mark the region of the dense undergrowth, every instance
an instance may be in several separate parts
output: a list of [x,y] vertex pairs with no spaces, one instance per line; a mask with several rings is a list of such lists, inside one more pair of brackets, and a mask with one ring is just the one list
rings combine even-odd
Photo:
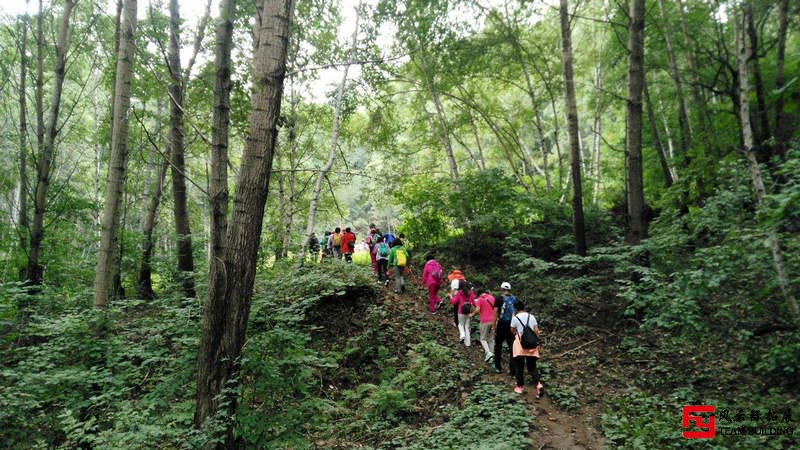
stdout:
[[[527,428],[531,420],[520,406],[510,417],[521,435],[506,440],[503,426],[509,418],[509,406],[518,400],[496,386],[473,386],[480,373],[473,372],[453,348],[439,344],[439,335],[414,312],[386,297],[369,272],[359,267],[336,264],[298,270],[282,265],[268,270],[258,277],[244,355],[236,433],[242,445],[252,448],[355,448],[437,448],[455,446],[466,448],[482,439],[502,440],[508,448],[519,448],[527,439]],[[26,325],[4,322],[0,374],[0,440],[5,448],[196,448],[207,442],[205,433],[192,430],[194,375],[199,332],[197,303],[167,297],[148,303],[132,300],[116,303],[104,314],[90,309],[88,292],[67,303],[26,302]],[[28,295],[12,285],[5,285],[1,299],[8,314]],[[59,294],[45,291],[40,298]]]
[[[478,284],[495,290],[501,281],[510,281],[539,319],[542,328],[563,341],[580,342],[596,341],[570,378],[554,369],[547,392],[564,409],[587,407],[602,414],[598,424],[613,448],[664,448],[690,446],[702,448],[786,448],[798,444],[797,427],[800,414],[800,337],[778,284],[766,236],[775,229],[783,246],[791,286],[797,295],[800,267],[800,173],[796,158],[789,158],[776,173],[784,179],[780,191],[768,196],[763,207],[757,207],[746,170],[739,161],[719,165],[720,184],[709,195],[683,214],[671,205],[681,186],[666,194],[650,226],[650,237],[638,246],[627,245],[612,212],[588,211],[590,251],[586,258],[569,254],[572,246],[569,210],[552,201],[508,197],[478,183],[488,196],[497,195],[496,206],[469,230],[456,232],[418,250],[461,268]],[[713,404],[717,409],[717,438],[688,441],[682,437],[681,414],[683,405]],[[722,434],[738,427],[790,427],[795,433],[787,436],[734,436]],[[452,215],[452,203],[449,210],[431,204],[429,214]],[[406,233],[423,237],[427,230],[416,231],[410,221]],[[729,418],[719,419],[725,410]]]

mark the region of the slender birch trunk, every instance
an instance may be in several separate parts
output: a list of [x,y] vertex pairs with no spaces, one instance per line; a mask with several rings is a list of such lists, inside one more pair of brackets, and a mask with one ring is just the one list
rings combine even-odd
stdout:
[[[57,37],[54,76],[52,96],[47,122],[43,137],[43,146],[38,156],[37,173],[37,181],[34,202],[34,214],[30,237],[30,245],[28,255],[27,277],[31,285],[39,285],[42,281],[42,269],[39,263],[41,245],[44,235],[44,215],[46,211],[47,195],[54,158],[56,136],[60,128],[58,123],[62,92],[66,71],[66,56],[69,42],[70,18],[74,6],[77,0],[67,0],[64,4],[64,8]],[[42,59],[43,33],[40,27],[39,32],[40,43],[39,66],[38,70],[41,70]],[[37,89],[41,89],[43,81],[40,77],[37,81]],[[42,26],[41,11],[38,25]],[[42,98],[37,98],[38,103]]]
[[[303,239],[301,245],[301,252],[305,252],[310,239],[314,232],[315,222],[319,199],[321,195],[323,184],[328,173],[333,166],[335,160],[338,141],[341,110],[343,96],[350,66],[354,60],[358,38],[358,33],[359,17],[357,14],[355,29],[352,36],[350,52],[347,64],[345,64],[341,81],[338,88],[334,106],[334,111],[331,134],[331,143],[326,162],[322,168],[318,172],[314,189],[311,196],[309,208],[308,219]],[[304,257],[298,258],[298,265],[303,265]]]
[[137,290],[137,298],[148,300],[156,298],[152,288],[151,274],[152,272],[151,263],[154,246],[153,234],[158,222],[158,210],[162,196],[164,183],[169,165],[168,161],[162,160],[158,168],[154,185],[142,226],[143,240],[142,258],[138,277]]
[[[749,83],[748,64],[751,54],[748,41],[744,36],[745,32],[747,9],[745,9],[745,19],[741,20],[738,11],[734,20],[739,78],[740,118],[744,143],[744,150],[748,163],[759,207],[763,205],[766,193],[754,147],[752,130],[750,121],[749,100]],[[786,270],[782,249],[777,232],[773,229],[768,232],[768,240],[779,285],[796,325],[800,328],[800,309],[791,288],[789,275]]]
[[662,24],[665,29],[664,36],[668,57],[671,77],[673,81],[678,104],[678,114],[680,133],[680,144],[682,153],[688,152],[691,140],[691,133],[686,104],[683,92],[682,81],[673,46],[669,25],[668,17],[665,10],[664,4],[664,0],[658,0],[658,5]]
[[567,0],[560,0],[560,14],[563,62],[563,71],[566,88],[565,98],[567,111],[568,139],[570,150],[570,159],[571,179],[573,190],[572,203],[573,227],[575,242],[575,251],[580,255],[586,255],[586,244],[582,197],[581,174],[581,156],[579,144],[579,126],[573,77],[571,34]]
[[94,288],[94,308],[106,308],[113,294],[114,251],[119,227],[119,208],[124,188],[128,148],[127,143],[128,137],[132,71],[135,53],[135,45],[134,36],[136,25],[137,0],[124,0],[124,15],[121,30],[121,40],[117,59],[116,72],[111,150],[109,157],[109,166],[104,203],[100,245],[98,252]]
[[674,182],[667,158],[659,135],[656,118],[650,97],[649,91],[646,80],[643,85],[643,90],[648,120],[650,124],[653,141],[662,170],[665,185],[668,189]]
[[601,109],[602,105],[601,97],[602,87],[602,75],[601,66],[598,64],[595,69],[595,105],[593,129],[593,167],[594,165],[593,173],[594,177],[593,182],[592,201],[595,206],[598,204],[601,174],[601,151],[602,113]]

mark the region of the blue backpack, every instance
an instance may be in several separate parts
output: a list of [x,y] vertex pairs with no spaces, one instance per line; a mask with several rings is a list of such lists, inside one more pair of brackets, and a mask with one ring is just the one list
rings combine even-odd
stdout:
[[503,302],[500,307],[500,321],[510,322],[512,320],[515,310],[513,305],[516,301],[516,297],[512,295],[506,296],[501,296]]

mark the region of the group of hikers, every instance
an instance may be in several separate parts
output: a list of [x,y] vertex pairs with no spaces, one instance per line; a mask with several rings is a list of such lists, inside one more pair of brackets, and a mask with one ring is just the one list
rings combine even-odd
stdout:
[[500,294],[496,297],[489,292],[468,282],[460,269],[454,268],[447,276],[443,275],[442,267],[431,255],[423,268],[421,284],[428,290],[428,307],[431,314],[436,314],[445,301],[438,295],[443,285],[449,286],[447,296],[453,312],[453,325],[458,328],[459,341],[467,347],[471,347],[471,318],[477,315],[479,319],[480,341],[485,353],[484,361],[497,373],[502,373],[504,343],[508,353],[509,375],[515,377],[516,384],[514,391],[521,394],[524,390],[524,375],[526,366],[532,380],[532,384],[535,388],[535,397],[539,398],[543,387],[540,381],[536,365],[539,356],[539,328],[535,317],[527,311],[524,302],[512,295],[510,282],[500,283]]
[[[401,232],[397,237],[390,232],[382,233],[374,224],[370,224],[370,230],[363,242],[369,252],[372,268],[381,283],[388,285],[389,281],[388,276],[390,267],[395,281],[395,292],[400,293],[405,292],[405,282],[404,273],[410,258],[410,254],[403,242],[405,236]],[[317,240],[312,237],[310,241],[309,251],[314,255],[319,252],[321,261],[328,259],[343,259],[347,262],[352,262],[352,256],[355,251],[356,241],[356,236],[348,226],[342,232],[341,227],[336,227],[333,232],[325,231],[322,238]]]
[[[500,283],[500,294],[495,297],[488,291],[468,282],[461,270],[455,268],[445,277],[441,264],[429,255],[423,269],[421,279],[422,287],[428,290],[428,310],[435,315],[445,302],[438,294],[444,285],[449,288],[446,296],[452,308],[453,324],[458,330],[459,341],[467,347],[471,347],[471,319],[477,315],[479,319],[480,342],[485,354],[484,360],[497,373],[502,373],[504,344],[508,353],[509,375],[515,377],[516,384],[514,391],[521,394],[524,390],[525,367],[532,378],[536,399],[540,396],[543,389],[536,365],[539,355],[539,328],[536,318],[526,310],[526,304],[512,294],[510,282]],[[405,273],[410,262],[410,254],[403,241],[404,234],[381,233],[374,224],[370,224],[369,232],[363,241],[369,253],[373,269],[380,283],[388,285],[390,272],[395,280],[394,292],[401,293],[405,291]],[[314,254],[319,251],[321,261],[332,258],[352,262],[352,256],[355,251],[356,236],[348,226],[343,232],[339,226],[332,232],[326,231],[320,240],[312,239],[309,250]]]

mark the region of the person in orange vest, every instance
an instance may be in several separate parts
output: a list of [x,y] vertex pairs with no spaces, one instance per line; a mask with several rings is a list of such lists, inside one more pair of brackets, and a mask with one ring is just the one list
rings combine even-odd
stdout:
[[[450,283],[450,291],[447,298],[451,299],[454,295],[459,286],[459,280],[466,280],[463,274],[458,268],[454,268],[447,277],[447,278]],[[458,329],[458,307],[454,305],[453,310],[454,326]]]

